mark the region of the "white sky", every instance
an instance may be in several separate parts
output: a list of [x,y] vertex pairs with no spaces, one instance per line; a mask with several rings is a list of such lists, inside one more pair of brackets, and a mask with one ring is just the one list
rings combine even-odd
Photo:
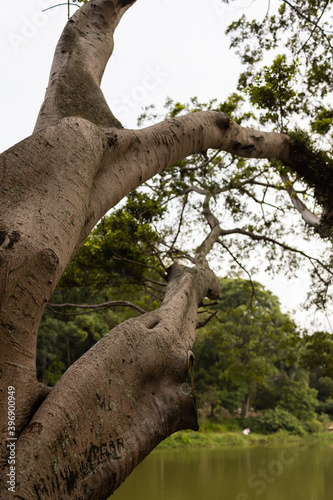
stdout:
[[[271,10],[281,3],[277,0],[235,0],[227,6],[219,0],[138,0],[125,15],[117,29],[115,37],[115,50],[103,79],[102,88],[114,114],[127,128],[136,127],[136,120],[144,105],[155,104],[161,107],[167,96],[182,101],[197,95],[200,102],[214,98],[223,101],[235,88],[241,67],[237,56],[229,50],[229,38],[224,34],[226,26],[233,20],[237,19],[243,14],[264,16],[270,3]],[[42,13],[43,9],[56,4],[55,0],[17,0],[2,9],[0,22],[1,36],[1,65],[2,71],[0,99],[0,110],[2,118],[2,130],[0,136],[0,151],[4,150],[31,134],[46,88],[55,46],[67,19],[67,6],[60,6]],[[272,281],[263,275],[256,278],[280,297],[284,311],[296,310],[308,287],[308,277],[304,271],[297,280],[287,281],[283,277]],[[298,323],[309,328],[313,316],[299,311],[297,315]],[[72,7],[72,14],[77,9]]]

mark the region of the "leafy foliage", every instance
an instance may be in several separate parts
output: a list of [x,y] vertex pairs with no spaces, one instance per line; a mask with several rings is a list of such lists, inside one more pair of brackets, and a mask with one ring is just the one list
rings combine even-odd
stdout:
[[289,380],[282,388],[279,406],[292,413],[300,420],[306,421],[315,419],[315,408],[318,403],[317,396],[317,392],[315,389],[304,386],[301,382]]
[[312,370],[320,368],[320,374],[325,377],[329,377],[333,379],[333,336],[327,332],[320,331],[305,337],[305,349],[302,356],[302,364],[308,369]]
[[296,360],[295,351],[298,341],[298,337],[295,325],[289,317],[281,312],[277,298],[259,284],[240,279],[223,279],[222,284],[224,295],[216,307],[218,311],[218,320],[212,321],[206,329],[206,333],[200,335],[198,343],[195,347],[195,352],[198,358],[197,364],[198,368],[197,379],[199,393],[204,393],[204,399],[208,401],[207,388],[215,387],[215,399],[220,396],[220,404],[229,409],[236,409],[226,401],[231,398],[222,392],[226,390],[233,395],[234,403],[238,403],[237,408],[250,396],[255,397],[258,387],[263,386],[271,379],[294,364]]
[[[332,56],[333,40],[332,9],[333,5],[330,0],[304,0],[298,1],[284,0],[276,10],[274,4],[269,4],[267,14],[260,20],[243,16],[228,27],[227,32],[231,39],[231,46],[241,58],[245,70],[239,77],[238,90],[249,97],[248,103],[255,117],[254,127],[273,124],[276,130],[285,132],[293,138],[293,154],[289,165],[296,176],[292,175],[280,165],[280,173],[288,176],[293,187],[299,180],[311,189],[314,196],[315,204],[323,208],[319,223],[316,228],[321,237],[332,240],[333,208],[330,186],[333,172],[332,149],[333,142],[332,125],[332,101],[331,103],[333,61]],[[330,278],[314,271],[313,277],[317,294],[312,294],[313,303],[320,308],[332,298],[328,291]],[[327,262],[328,269],[332,264],[330,255]],[[276,162],[271,162],[272,168],[277,167]],[[291,196],[298,196],[295,190]],[[301,198],[309,208],[308,202]]]
[[129,197],[124,207],[103,218],[67,269],[60,282],[60,287],[89,286],[96,288],[103,288],[108,285],[122,287],[127,284],[144,284],[146,280],[147,269],[151,270],[152,276],[159,273],[163,275],[164,271],[154,251],[154,244],[159,241],[159,236],[149,223],[159,217],[164,211],[152,197],[148,197],[145,193],[133,192]]
[[261,114],[260,122],[263,124],[270,122],[276,125],[279,130],[284,130],[284,119],[289,116],[295,110],[295,99],[297,95],[295,89],[296,70],[297,64],[294,60],[291,64],[287,64],[287,60],[285,55],[278,55],[274,60],[270,67],[264,66],[261,73],[256,75],[252,84],[246,90],[250,98],[251,103],[261,110],[266,110],[265,114]]

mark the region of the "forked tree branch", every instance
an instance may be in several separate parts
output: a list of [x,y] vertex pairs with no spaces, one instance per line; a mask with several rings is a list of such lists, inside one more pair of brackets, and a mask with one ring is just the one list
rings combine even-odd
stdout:
[[324,270],[331,275],[333,275],[332,270],[318,259],[309,255],[305,252],[268,236],[255,233],[242,228],[236,228],[227,230],[222,228],[221,227],[218,219],[212,212],[209,205],[212,195],[211,194],[207,194],[203,203],[203,214],[205,217],[207,222],[211,229],[211,231],[202,244],[198,248],[196,252],[200,255],[201,254],[206,255],[212,249],[213,245],[217,242],[226,249],[241,268],[248,274],[251,284],[253,283],[251,277],[247,271],[230,251],[230,250],[223,242],[219,240],[219,236],[225,236],[237,234],[243,235],[248,237],[255,241],[261,241],[270,243],[290,252],[300,255],[308,260],[314,268],[314,271],[321,280],[323,282],[328,283],[320,275],[316,265],[320,266]]
[[288,0],[280,0],[285,3],[301,17],[314,26],[314,29],[318,29],[321,31],[328,42],[331,47],[331,45],[330,41],[326,34],[327,33],[331,33],[331,31],[327,30],[326,30],[320,26],[319,27],[319,22],[326,9],[328,5],[330,0],[327,0],[324,7],[322,12],[319,18],[315,20],[313,20],[302,12],[298,7],[294,5]]
[[235,234],[238,234],[250,237],[253,240],[258,241],[262,241],[273,244],[279,246],[283,249],[300,255],[306,258],[312,262],[316,262],[318,264],[324,269],[331,274],[333,274],[333,271],[329,267],[325,265],[318,259],[314,257],[309,256],[306,252],[293,247],[268,236],[254,233],[254,232],[246,230],[242,228],[236,228],[228,230],[221,229],[221,235],[224,236]]

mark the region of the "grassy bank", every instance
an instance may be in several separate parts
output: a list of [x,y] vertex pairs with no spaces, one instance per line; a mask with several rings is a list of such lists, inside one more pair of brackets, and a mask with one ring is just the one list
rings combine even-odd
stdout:
[[245,447],[254,446],[276,446],[288,444],[295,445],[307,442],[333,442],[333,433],[328,432],[313,434],[307,434],[303,436],[294,435],[284,431],[279,431],[273,434],[266,435],[253,433],[249,435],[243,435],[242,430],[228,431],[222,425],[220,429],[208,429],[204,427],[198,432],[188,431],[181,431],[174,434],[162,442],[156,449],[197,448],[208,447],[212,448],[216,447],[237,446]]

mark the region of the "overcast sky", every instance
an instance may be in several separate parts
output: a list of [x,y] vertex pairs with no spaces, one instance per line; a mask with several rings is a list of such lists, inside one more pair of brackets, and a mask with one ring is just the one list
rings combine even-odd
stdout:
[[[134,127],[142,106],[154,103],[163,104],[167,96],[180,100],[195,96],[202,100],[216,98],[224,100],[235,88],[240,68],[238,58],[228,50],[229,40],[224,33],[227,25],[240,14],[253,12],[253,3],[257,12],[267,12],[268,0],[234,0],[231,5],[222,4],[220,0],[138,0],[136,4],[126,13],[116,31],[114,52],[103,79],[102,86],[106,97],[117,117],[128,127]],[[67,19],[67,5],[60,6],[42,13],[43,9],[56,4],[55,0],[17,0],[2,11],[0,22],[2,70],[0,101],[0,109],[6,124],[0,138],[0,151],[5,149],[31,133],[46,88],[55,46]],[[77,9],[73,5],[72,14]]]
[[[241,67],[237,56],[228,49],[230,42],[224,32],[229,23],[243,14],[263,16],[266,12],[280,4],[279,0],[236,0],[227,5],[218,0],[138,0],[136,4],[126,13],[116,31],[114,52],[102,82],[102,88],[114,114],[128,128],[135,127],[137,118],[143,106],[154,103],[161,107],[167,96],[180,101],[196,96],[202,101],[214,98],[223,101],[235,88]],[[53,0],[17,0],[2,10],[0,22],[1,34],[1,80],[0,107],[2,119],[2,132],[0,136],[0,151],[4,150],[31,134],[46,88],[55,46],[67,19],[67,6],[60,6],[42,13],[42,10],[57,3]],[[282,278],[272,281],[260,276],[261,282],[279,296],[285,311],[295,309],[306,291],[308,280],[306,273],[301,271],[299,278],[288,281]],[[309,327],[313,315],[298,312],[297,319],[302,325]],[[72,6],[71,13],[77,9]]]

